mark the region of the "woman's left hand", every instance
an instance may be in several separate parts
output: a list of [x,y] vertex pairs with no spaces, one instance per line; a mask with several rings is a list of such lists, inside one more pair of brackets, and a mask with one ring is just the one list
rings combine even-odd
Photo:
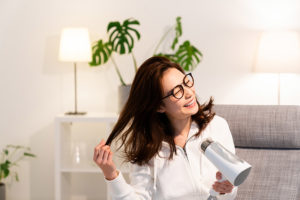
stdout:
[[[233,186],[227,179],[226,181],[220,182],[216,181],[213,185],[214,186],[212,186],[215,191],[221,193],[219,194],[231,193],[233,188]],[[222,177],[222,173],[218,171],[216,174],[217,181],[218,179],[219,181]]]

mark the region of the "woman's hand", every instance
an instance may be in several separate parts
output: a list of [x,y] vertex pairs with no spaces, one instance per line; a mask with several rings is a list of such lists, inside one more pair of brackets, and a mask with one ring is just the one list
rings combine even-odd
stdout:
[[[216,181],[213,185],[213,189],[217,192],[221,193],[219,194],[231,193],[233,188],[233,186],[227,179],[226,181],[220,182]],[[222,177],[222,173],[218,171],[216,174],[217,181],[218,179],[219,181]]]
[[96,146],[94,150],[94,154],[93,159],[96,164],[100,167],[103,172],[104,175],[107,180],[111,180],[115,179],[118,175],[118,170],[117,172],[116,167],[112,159],[113,154],[110,148],[110,146],[106,145],[105,146],[105,141],[102,139],[100,143]]

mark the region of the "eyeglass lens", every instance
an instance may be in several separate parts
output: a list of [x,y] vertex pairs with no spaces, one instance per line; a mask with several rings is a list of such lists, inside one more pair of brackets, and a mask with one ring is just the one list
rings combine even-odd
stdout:
[[[173,91],[173,96],[178,99],[182,98],[182,97],[184,94],[184,89],[182,85],[179,85],[175,87]],[[191,75],[192,74],[188,74],[184,77],[183,84],[188,87],[192,87],[194,83],[193,78]]]

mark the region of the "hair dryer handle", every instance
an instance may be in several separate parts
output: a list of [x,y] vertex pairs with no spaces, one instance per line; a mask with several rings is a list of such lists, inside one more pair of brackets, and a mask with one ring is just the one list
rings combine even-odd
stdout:
[[[209,192],[211,196],[215,196],[215,197],[219,195],[220,193],[215,191],[212,187]],[[218,179],[218,182],[222,182],[228,180],[225,178],[226,177],[222,175],[222,177],[219,181]]]

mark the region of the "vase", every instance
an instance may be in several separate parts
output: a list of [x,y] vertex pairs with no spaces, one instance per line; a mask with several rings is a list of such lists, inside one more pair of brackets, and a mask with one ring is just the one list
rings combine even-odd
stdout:
[[119,99],[118,104],[118,112],[120,113],[125,105],[128,99],[131,87],[131,83],[130,85],[125,85],[125,86],[123,85],[119,86],[119,92],[118,101]]
[[71,159],[72,167],[78,169],[86,167],[86,163],[89,161],[86,158],[88,157],[86,148],[86,144],[83,142],[75,141],[71,143]]
[[0,183],[0,200],[5,200],[6,199],[5,196],[6,196],[5,193],[5,184],[4,183]]

